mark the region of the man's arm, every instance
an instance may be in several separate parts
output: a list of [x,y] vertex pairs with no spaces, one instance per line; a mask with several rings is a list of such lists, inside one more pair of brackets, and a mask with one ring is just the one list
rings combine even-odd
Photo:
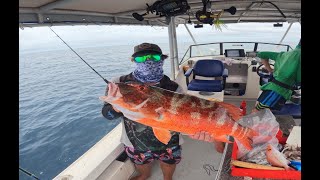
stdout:
[[193,135],[189,135],[189,137],[193,139],[205,141],[209,142],[213,142],[214,140],[214,139],[209,133],[204,131],[200,131]]
[[263,52],[259,52],[257,53],[257,57],[261,58],[262,59],[267,59],[267,60],[271,59],[275,61],[276,61],[278,57],[280,54],[281,53],[276,52],[272,52],[267,51]]
[[214,140],[214,136],[213,138],[209,133],[204,131],[200,131],[193,135],[189,135],[189,137],[193,139],[198,140],[209,142],[210,142],[214,143],[216,151],[220,153],[223,153],[225,147],[225,143],[223,142],[218,141]]
[[267,70],[271,73],[273,73],[273,69],[271,67],[269,63],[269,60],[267,59],[261,59],[262,64],[264,65]]
[[257,57],[261,58],[261,61],[262,63],[269,72],[272,73],[273,71],[274,70],[270,67],[269,60],[270,59],[271,59],[275,61],[276,61],[280,53],[275,52],[271,52],[268,51],[264,52],[259,52],[257,55]]

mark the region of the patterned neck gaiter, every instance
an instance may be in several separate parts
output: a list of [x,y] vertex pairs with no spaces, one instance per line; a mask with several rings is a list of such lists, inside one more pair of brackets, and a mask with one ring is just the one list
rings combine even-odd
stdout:
[[148,60],[143,63],[136,63],[137,66],[133,74],[134,77],[141,82],[159,82],[163,77],[163,68],[164,60],[162,60],[158,62],[156,62],[152,60]]

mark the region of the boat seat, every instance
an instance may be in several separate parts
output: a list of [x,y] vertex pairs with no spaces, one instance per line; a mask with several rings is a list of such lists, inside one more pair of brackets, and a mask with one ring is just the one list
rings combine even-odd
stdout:
[[296,119],[300,119],[301,117],[301,108],[300,104],[296,104],[290,103],[292,104],[285,104],[281,109],[281,110],[277,111],[279,110],[272,110],[272,113],[275,115],[290,115],[294,118]]
[[[224,65],[222,61],[218,60],[199,60],[195,63],[194,67],[188,69],[185,74],[186,77],[187,89],[192,91],[209,92],[220,92],[224,90],[226,79],[228,76],[228,70],[224,68]],[[189,84],[189,77],[192,73],[193,75],[193,79]],[[198,76],[208,78],[214,78],[213,80],[209,79],[199,79]]]

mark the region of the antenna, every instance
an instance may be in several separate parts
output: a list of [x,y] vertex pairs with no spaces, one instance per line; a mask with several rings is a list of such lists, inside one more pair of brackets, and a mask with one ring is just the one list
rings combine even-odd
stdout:
[[190,17],[190,13],[188,13],[189,17],[188,23],[191,24],[192,23]]

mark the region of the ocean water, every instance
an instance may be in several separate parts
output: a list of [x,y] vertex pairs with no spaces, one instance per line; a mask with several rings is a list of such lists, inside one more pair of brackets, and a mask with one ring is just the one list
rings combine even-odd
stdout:
[[[106,83],[78,57],[71,50],[60,50],[56,51],[25,53],[20,55],[19,72],[19,166],[34,174],[41,179],[51,179],[73,162],[116,126],[120,122],[119,120],[111,121],[106,120],[101,114],[102,102],[97,98],[105,93]],[[78,49],[74,49],[80,54],[83,59],[106,79],[130,73],[136,65],[130,61],[129,57],[132,53],[132,46],[117,46],[112,48],[108,47],[101,47]],[[169,61],[166,61],[164,68],[165,74],[170,75],[170,70]],[[31,178],[20,172],[19,179],[29,179]]]
[[[44,48],[32,48],[27,51],[20,50],[19,61],[19,166],[27,170],[43,180],[51,179],[57,175],[90,148],[117,125],[120,121],[119,120],[111,121],[106,120],[101,114],[101,110],[103,103],[97,98],[105,93],[106,83],[77,56],[67,48],[65,47],[57,50]],[[133,50],[133,46],[124,42],[123,45],[115,45],[111,46],[103,45],[84,45],[80,48],[74,48],[80,55],[84,59],[97,71],[106,79],[130,73],[135,68],[135,64],[130,61],[129,58]],[[198,39],[198,43],[202,43],[214,41],[256,41],[259,36],[259,41],[263,41],[277,43],[283,34],[275,36],[256,34],[248,35],[241,38],[235,35],[202,37]],[[179,59],[181,59],[191,42],[190,37],[185,37],[189,39],[180,38],[179,44]],[[171,73],[169,59],[164,64],[164,73],[170,77]],[[288,38],[283,42],[289,44],[294,47],[298,40],[293,36]],[[164,42],[159,44],[164,53],[169,53],[169,44]],[[33,179],[20,171],[19,172],[19,179],[24,180]]]

